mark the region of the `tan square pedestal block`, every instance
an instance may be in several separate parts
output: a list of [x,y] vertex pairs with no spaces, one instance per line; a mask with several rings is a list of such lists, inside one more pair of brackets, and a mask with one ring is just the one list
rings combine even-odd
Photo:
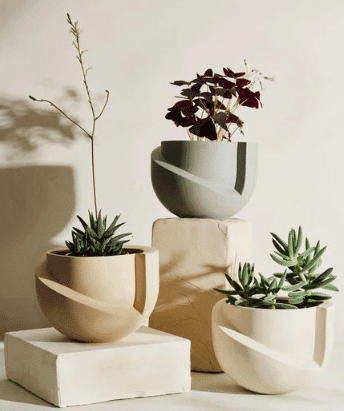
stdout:
[[[127,398],[155,396],[189,391],[191,386],[190,359],[190,341],[143,326],[133,334],[116,343],[82,343],[70,340],[53,328],[20,331],[7,333],[5,337],[5,361],[7,378],[21,385],[31,392],[59,407],[87,404]],[[110,409],[117,409],[115,405]]]
[[252,232],[250,222],[233,218],[223,221],[208,219],[186,218],[170,218],[156,220],[153,227],[152,245],[159,250],[160,272],[160,288],[158,302],[150,318],[150,327],[176,335],[191,340],[191,366],[193,371],[219,372],[221,369],[216,359],[212,344],[211,321],[211,314],[214,304],[225,296],[212,289],[227,287],[224,272],[236,279],[239,262],[252,262]]

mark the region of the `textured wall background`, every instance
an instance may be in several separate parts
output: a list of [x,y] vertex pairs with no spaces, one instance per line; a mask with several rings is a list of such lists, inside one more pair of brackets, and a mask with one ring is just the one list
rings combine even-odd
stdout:
[[[90,128],[90,115],[78,65],[65,18],[67,11],[83,27],[82,44],[90,50],[85,57],[91,68],[89,82],[98,107],[102,105],[105,89],[110,90],[110,102],[98,126],[96,137],[96,154],[99,203],[104,212],[113,215],[120,213],[134,235],[132,244],[150,244],[152,223],[155,219],[171,216],[156,199],[150,183],[150,152],[165,139],[187,139],[186,132],[163,118],[177,91],[169,82],[178,79],[188,79],[210,67],[219,72],[224,65],[240,71],[244,58],[267,75],[276,75],[276,83],[270,83],[262,96],[264,108],[260,110],[241,109],[247,140],[260,142],[259,172],[257,188],[248,206],[237,216],[251,221],[254,229],[255,259],[259,271],[269,274],[275,267],[268,254],[272,251],[269,232],[274,231],[285,237],[289,229],[301,224],[312,241],[320,240],[329,247],[324,257],[324,266],[334,266],[338,285],[344,292],[344,281],[341,265],[344,242],[342,217],[343,201],[343,80],[344,58],[342,50],[344,5],[341,0],[292,2],[285,0],[240,1],[230,0],[197,1],[137,0],[68,0],[53,1],[33,0],[0,0],[0,241],[0,332],[45,325],[35,300],[33,278],[34,263],[46,249],[69,238],[71,225],[77,224],[76,214],[85,215],[93,205],[92,201],[89,141],[48,106],[31,102],[27,95],[51,99],[82,122],[86,127]],[[339,293],[334,299],[338,307],[336,339],[344,340],[344,326],[340,318],[344,311],[343,299]]]

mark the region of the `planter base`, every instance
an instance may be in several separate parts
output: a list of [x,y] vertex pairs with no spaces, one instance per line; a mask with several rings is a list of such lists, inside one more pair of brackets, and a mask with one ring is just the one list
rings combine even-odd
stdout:
[[239,219],[230,219],[223,221],[192,218],[188,219],[172,218],[158,220],[154,223],[152,245],[159,250],[160,272],[160,289],[158,301],[154,310],[150,317],[150,326],[157,329],[191,340],[191,366],[193,371],[216,372],[221,371],[213,349],[211,327],[211,314],[214,304],[224,296],[212,288],[226,288],[225,271],[229,274],[236,273],[239,262],[251,261],[252,255],[252,236],[250,223]]
[[117,343],[102,343],[86,344],[71,341],[53,328],[12,332],[5,334],[5,358],[7,378],[21,385],[34,394],[59,407],[94,403],[118,399],[154,396],[189,391],[191,382],[190,369],[190,341],[145,327],[141,327],[137,332]]

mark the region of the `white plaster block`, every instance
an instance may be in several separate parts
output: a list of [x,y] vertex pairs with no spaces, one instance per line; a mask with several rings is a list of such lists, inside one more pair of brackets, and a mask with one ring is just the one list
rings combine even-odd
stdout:
[[156,220],[153,227],[152,245],[159,250],[160,278],[160,288],[158,301],[150,319],[150,327],[186,338],[191,340],[191,370],[212,372],[221,371],[213,349],[211,327],[211,314],[214,304],[225,296],[213,290],[213,288],[227,288],[224,272],[236,279],[239,262],[252,262],[252,231],[250,222],[234,218],[222,221],[210,219],[186,218],[170,218]]
[[12,332],[5,334],[5,362],[7,378],[21,385],[34,394],[59,407],[94,403],[118,399],[154,396],[189,391],[191,384],[190,361],[190,341],[142,326],[137,332],[116,343],[83,343],[71,341],[53,328]]

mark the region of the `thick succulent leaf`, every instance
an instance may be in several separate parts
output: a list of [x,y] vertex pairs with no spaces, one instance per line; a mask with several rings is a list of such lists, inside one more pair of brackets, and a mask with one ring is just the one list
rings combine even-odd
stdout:
[[291,298],[289,299],[289,303],[293,305],[297,305],[303,303],[304,301],[304,297],[299,297],[297,298]]
[[276,255],[270,254],[271,257],[274,261],[283,266],[290,267],[295,265],[295,262],[293,261],[289,261],[280,259],[275,256]]
[[324,293],[316,292],[314,292],[308,297],[314,300],[327,300],[331,298],[333,298],[329,295]]
[[297,238],[295,247],[295,251],[294,249],[296,255],[297,255],[302,245],[303,235],[301,226],[299,226]]
[[278,284],[278,289],[281,289],[283,285],[287,275],[287,268],[281,277],[280,280]]
[[298,309],[298,307],[292,304],[278,303],[276,303],[275,306],[276,308],[285,309]]
[[92,229],[96,230],[96,222],[94,218],[93,213],[88,210],[89,215],[90,225]]
[[107,235],[111,234],[112,235],[121,225],[125,224],[124,222],[116,226],[116,224],[120,216],[121,215],[117,215],[111,224],[107,229],[105,233],[103,234]]
[[302,287],[304,288],[304,287],[306,283],[306,281],[302,281],[300,282],[296,282],[298,283],[288,286],[286,286],[282,287],[282,290],[287,291],[293,291],[297,290]]
[[283,247],[286,253],[288,253],[288,246],[280,237],[273,233],[270,233],[273,238]]
[[312,307],[317,306],[323,303],[323,300],[307,299],[306,304],[307,307]]
[[263,274],[259,273],[259,275],[263,284],[267,286],[269,286],[269,282],[265,276]]
[[242,306],[246,307],[248,306],[248,302],[245,300],[236,300],[234,304],[237,306]]
[[229,296],[228,294],[227,299],[227,301],[225,302],[234,304],[238,301],[237,300],[234,296]]
[[306,296],[308,293],[308,291],[304,291],[306,290],[302,291],[298,291],[290,292],[288,294],[289,297],[293,298]]
[[82,237],[84,234],[85,233],[81,230],[75,227],[72,227],[72,230],[74,230],[74,232],[78,234],[78,235]]
[[327,284],[329,285],[322,286],[321,288],[332,291],[334,291],[338,292],[340,290],[337,287],[332,284]]
[[274,278],[273,279],[269,286],[268,291],[270,292],[274,292],[275,288],[276,290],[277,284],[277,280],[278,279]]
[[305,289],[309,289],[320,288],[332,282],[337,277],[335,276],[327,278],[324,280],[320,282],[314,281],[309,284],[307,284],[304,286],[302,287]]
[[323,273],[318,275],[315,279],[315,281],[319,282],[322,281],[332,273],[333,269],[334,268],[328,268],[328,269],[323,272]]
[[304,266],[303,269],[304,271],[309,270],[316,264],[325,251],[327,247],[325,246],[319,251],[317,253],[315,249],[315,253],[316,252],[314,256],[309,263]]
[[117,242],[118,240],[129,235],[131,235],[131,233],[125,233],[118,235],[114,237],[113,238],[112,240]]
[[225,276],[230,285],[236,290],[242,290],[242,288],[239,283],[238,283],[234,280],[226,273],[225,272]]
[[274,239],[272,239],[273,244],[279,253],[283,255],[286,255],[285,249],[281,247],[279,243]]
[[300,261],[305,258],[309,256],[315,249],[315,247],[309,247],[308,249],[298,256],[298,261]]
[[294,245],[293,243],[294,239],[293,232],[292,229],[289,233],[288,238],[288,254],[290,259],[292,260],[294,257]]

